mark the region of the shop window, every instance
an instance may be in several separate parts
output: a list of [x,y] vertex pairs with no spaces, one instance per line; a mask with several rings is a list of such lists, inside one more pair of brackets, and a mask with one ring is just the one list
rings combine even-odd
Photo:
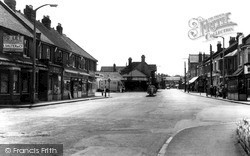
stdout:
[[64,90],[66,91],[70,91],[70,80],[64,80]]
[[35,86],[35,90],[37,94],[38,90],[38,73],[36,71],[35,77],[36,77],[35,81],[36,79]]
[[19,93],[19,75],[18,71],[14,71],[13,76],[13,92],[15,93]]
[[250,79],[248,79],[248,89],[250,89]]
[[1,82],[0,84],[1,90],[0,89],[1,93],[9,93],[9,82],[8,73],[2,73],[4,72],[0,73],[0,76]]
[[49,86],[48,90],[50,91],[48,91],[50,95],[51,93],[53,88],[51,87],[53,87],[52,84],[52,78],[53,77],[49,76],[49,83],[48,81]]
[[53,87],[53,93],[56,94],[60,94],[61,92],[61,84],[60,86],[61,82],[61,76],[54,75],[53,77],[54,83],[53,81],[54,87],[53,85],[54,89]]

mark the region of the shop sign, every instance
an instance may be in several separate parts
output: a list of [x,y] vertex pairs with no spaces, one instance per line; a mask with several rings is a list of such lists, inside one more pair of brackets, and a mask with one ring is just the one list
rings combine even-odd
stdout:
[[51,73],[61,74],[61,69],[56,67],[50,67],[49,70]]
[[4,36],[3,39],[3,50],[7,52],[23,52],[24,48],[24,37],[19,35],[18,36],[8,35],[6,36]]

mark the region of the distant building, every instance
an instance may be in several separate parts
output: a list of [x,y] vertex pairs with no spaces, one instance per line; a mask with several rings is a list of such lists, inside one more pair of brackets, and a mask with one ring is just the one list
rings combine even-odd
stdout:
[[121,70],[121,75],[123,76],[123,80],[125,85],[126,90],[135,91],[146,91],[148,84],[150,84],[150,83],[156,86],[158,86],[157,82],[156,81],[156,74],[157,68],[155,64],[147,64],[145,60],[145,56],[143,54],[141,57],[141,62],[132,62],[132,58],[130,57],[128,60],[128,64],[125,68]]
[[173,77],[165,77],[164,80],[165,78],[166,87],[175,88],[179,88],[181,80],[182,80],[181,77],[175,77],[171,76]]

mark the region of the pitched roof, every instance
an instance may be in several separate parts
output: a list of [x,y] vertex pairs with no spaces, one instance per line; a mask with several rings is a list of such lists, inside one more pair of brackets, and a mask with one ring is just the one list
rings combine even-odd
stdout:
[[48,37],[53,43],[60,48],[64,49],[68,51],[72,51],[72,49],[68,43],[64,41],[59,33],[58,33],[52,28],[49,29],[45,27],[42,23],[37,21],[36,24],[38,29]]
[[[152,71],[156,71],[157,69],[156,65],[154,64],[149,65],[145,62],[131,62],[131,64],[127,66],[122,70],[121,69],[121,74],[123,75],[131,73],[136,68],[142,73],[146,75],[149,75],[149,70],[150,72]],[[142,70],[141,72],[140,67],[141,66],[143,66],[146,65],[146,69],[145,67],[146,70]]]
[[[100,72],[113,72],[113,66],[102,66]],[[126,67],[124,66],[116,66],[116,71],[118,72],[124,69]]]
[[122,75],[118,72],[97,72],[98,74],[102,74],[103,75],[103,79],[107,79],[110,78],[112,80],[121,80],[122,79]]
[[[58,47],[68,51],[73,52],[86,58],[93,60],[97,62],[97,60],[84,50],[68,37],[66,35],[62,35],[52,28],[49,29],[44,26],[41,22],[37,21],[36,20],[37,32],[37,33],[41,33],[41,40],[47,43],[52,44],[58,46]],[[22,13],[18,12],[16,12],[16,15],[31,28],[33,29],[33,23],[28,20]]]
[[[33,23],[32,23],[20,12],[16,12],[16,15],[25,23],[32,29],[34,28]],[[36,29],[36,33],[41,33],[41,41],[51,44],[55,45],[55,43],[54,43],[43,33],[38,29]]]
[[[68,37],[65,35],[61,35],[62,39],[70,45],[72,52],[73,52],[80,55],[84,57],[92,60],[97,62],[97,60],[87,52],[78,45]],[[59,32],[58,34],[60,35]]]
[[19,22],[16,16],[15,18],[15,13],[4,4],[0,0],[0,26],[7,28],[20,33],[21,34],[31,37],[34,35],[24,26],[20,23],[20,20]]
[[136,69],[134,70],[133,70],[128,73],[123,75],[123,77],[132,77],[130,76],[137,77],[147,77],[147,75],[140,71]]
[[131,62],[131,64],[127,66],[123,69],[121,71],[122,76],[124,74],[128,74],[130,72],[142,62]]

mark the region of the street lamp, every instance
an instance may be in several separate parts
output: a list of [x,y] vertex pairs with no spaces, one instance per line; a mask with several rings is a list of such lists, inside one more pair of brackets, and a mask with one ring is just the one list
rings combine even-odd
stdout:
[[35,93],[36,77],[36,11],[41,8],[48,5],[51,7],[57,7],[57,4],[45,4],[40,6],[34,10],[34,19],[33,23],[34,27],[33,32],[33,81],[31,93],[32,93],[31,102],[34,103],[35,103]]
[[223,39],[223,51],[222,49],[223,57],[223,87],[225,87],[225,61],[224,54],[225,44],[225,40],[223,36],[212,36],[215,38],[219,38],[219,37]]

